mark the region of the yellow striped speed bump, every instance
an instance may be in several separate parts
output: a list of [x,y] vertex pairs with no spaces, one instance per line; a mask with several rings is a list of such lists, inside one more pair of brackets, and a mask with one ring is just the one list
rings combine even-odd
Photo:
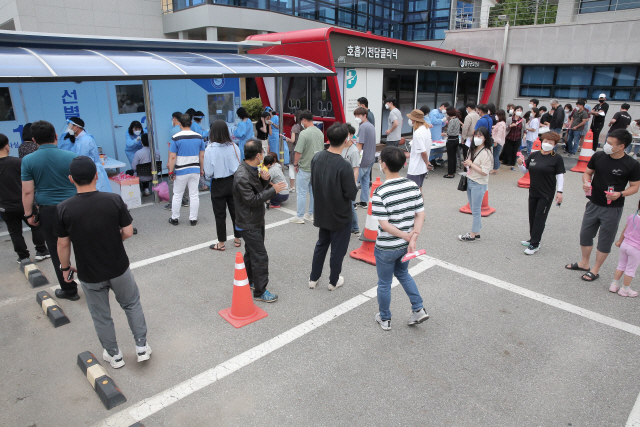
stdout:
[[115,383],[107,374],[105,370],[100,364],[95,356],[90,351],[85,351],[78,355],[77,363],[80,368],[99,397],[107,410],[109,410],[127,401],[127,400]]
[[44,286],[49,284],[49,282],[39,269],[31,260],[28,259],[20,262],[20,269],[25,275],[32,287],[37,287]]
[[41,306],[44,312],[52,323],[54,327],[58,327],[70,323],[70,321],[61,308],[60,308],[55,300],[51,298],[50,294],[46,291],[41,291],[36,294],[36,299],[37,303]]

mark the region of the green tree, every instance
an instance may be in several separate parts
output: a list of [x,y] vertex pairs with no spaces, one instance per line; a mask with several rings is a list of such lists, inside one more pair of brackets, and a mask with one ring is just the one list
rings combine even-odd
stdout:
[[[552,4],[547,0],[499,0],[497,5],[490,9],[488,27],[497,27],[504,26],[507,21],[503,21],[498,18],[501,15],[506,15],[510,25],[515,25],[519,26],[523,25],[546,24],[550,24],[555,23],[557,12],[557,4]],[[536,6],[538,10],[536,23]]]
[[252,121],[256,121],[260,120],[260,116],[263,111],[263,106],[262,102],[260,98],[253,98],[245,100],[241,103],[247,112],[249,116]]

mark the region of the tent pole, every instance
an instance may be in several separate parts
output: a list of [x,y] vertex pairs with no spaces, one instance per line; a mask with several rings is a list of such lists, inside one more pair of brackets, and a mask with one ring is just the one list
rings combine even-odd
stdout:
[[[284,155],[284,140],[282,136],[284,127],[283,106],[283,84],[282,77],[276,77],[276,110],[278,114],[279,118],[279,130],[278,128],[279,137],[278,135],[280,155],[279,156],[283,166],[285,162]],[[291,167],[291,165],[288,166]]]
[[[157,170],[155,151],[155,136],[153,130],[153,119],[152,117],[153,113],[149,85],[149,80],[143,80],[143,90],[148,133],[148,141],[151,154],[152,178],[152,183],[154,187],[158,185]],[[158,192],[154,191],[154,203],[159,203],[159,197]]]

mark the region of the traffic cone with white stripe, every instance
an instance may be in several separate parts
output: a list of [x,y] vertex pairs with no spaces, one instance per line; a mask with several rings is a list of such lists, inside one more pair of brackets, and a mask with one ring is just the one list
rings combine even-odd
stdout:
[[355,259],[361,260],[372,265],[376,265],[375,255],[374,254],[375,244],[378,233],[378,220],[374,219],[372,215],[372,196],[374,192],[382,183],[378,176],[373,183],[371,189],[366,221],[365,224],[365,231],[360,235],[360,240],[363,241],[361,247],[351,252],[350,256]]
[[[529,188],[530,186],[530,175],[528,170],[523,177],[519,179],[517,185],[521,188]],[[539,138],[534,142],[531,152],[541,151],[541,142]]]
[[234,283],[232,301],[232,307],[219,311],[219,314],[233,326],[239,328],[268,316],[266,312],[254,304],[242,254],[237,252],[235,264]]
[[[584,173],[586,169],[587,165],[594,153],[593,146],[593,133],[590,129],[585,137],[582,149],[581,149],[577,165],[570,170],[574,172]],[[578,141],[573,143],[579,143],[579,139]]]

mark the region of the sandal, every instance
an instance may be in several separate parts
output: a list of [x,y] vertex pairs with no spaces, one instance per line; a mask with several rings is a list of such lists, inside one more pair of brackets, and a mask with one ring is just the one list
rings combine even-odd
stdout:
[[241,247],[241,242],[237,241],[234,240],[234,243],[235,247]]
[[[581,277],[583,281],[592,282],[596,280],[600,277],[599,274],[593,274],[593,273],[589,271]],[[587,277],[588,279],[584,278]]]
[[455,178],[455,175],[447,175],[449,174],[442,176],[445,178]]
[[574,264],[565,265],[565,269],[572,270],[589,272],[590,271],[589,269],[585,269],[581,267],[579,267],[578,263],[572,263]]
[[215,243],[217,244],[210,245],[210,249],[218,251],[225,251],[226,247],[224,246],[220,247],[220,243]]

